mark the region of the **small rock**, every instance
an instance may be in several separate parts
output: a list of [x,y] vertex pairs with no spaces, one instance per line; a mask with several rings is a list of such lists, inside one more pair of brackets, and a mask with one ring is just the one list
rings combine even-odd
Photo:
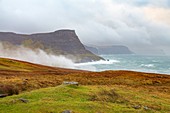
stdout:
[[141,105],[137,105],[132,107],[135,109],[141,109]]
[[66,85],[74,85],[78,86],[80,84],[78,82],[70,81],[71,82],[67,81],[64,81],[63,84]]
[[8,94],[0,94],[0,98],[2,98],[8,96]]
[[150,109],[146,106],[142,107],[145,109],[143,110],[148,110]]
[[68,110],[66,110],[61,113],[72,113],[72,111]]
[[28,103],[29,101],[29,100],[22,98],[20,98],[18,99],[24,103]]

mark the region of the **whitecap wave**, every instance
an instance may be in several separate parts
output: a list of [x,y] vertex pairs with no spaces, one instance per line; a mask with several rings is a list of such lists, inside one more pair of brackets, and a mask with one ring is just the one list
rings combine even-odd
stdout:
[[103,65],[101,64],[106,65],[117,63],[121,62],[117,60],[101,60],[99,61],[89,62],[83,63],[79,63],[75,64],[75,66],[79,66],[92,65]]
[[155,67],[155,65],[153,64],[141,64],[141,67],[149,67],[147,68]]

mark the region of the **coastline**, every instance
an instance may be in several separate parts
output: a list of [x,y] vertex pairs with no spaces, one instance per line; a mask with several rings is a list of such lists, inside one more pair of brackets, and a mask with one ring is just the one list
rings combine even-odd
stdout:
[[[61,112],[67,109],[69,109],[75,112],[85,113],[86,112],[90,112],[94,113],[98,111],[103,112],[115,112],[115,110],[118,112],[144,112],[148,111],[153,112],[166,112],[170,111],[169,107],[170,89],[170,76],[165,74],[158,74],[138,72],[121,70],[117,71],[112,71],[94,72],[78,70],[51,67],[24,62],[19,61],[10,59],[0,59],[0,90],[2,94],[7,94],[14,95],[0,99],[0,112],[8,112],[16,109],[18,113],[22,112],[23,110],[27,108],[26,104],[30,107],[29,112],[38,112],[45,111],[45,112],[53,110],[53,112]],[[63,85],[63,81],[70,81],[75,82],[79,84],[78,86],[71,86]],[[26,99],[28,102],[25,104],[17,99]],[[103,104],[108,105],[103,107]],[[114,95],[118,95],[115,98]],[[91,107],[88,107],[89,103]]]

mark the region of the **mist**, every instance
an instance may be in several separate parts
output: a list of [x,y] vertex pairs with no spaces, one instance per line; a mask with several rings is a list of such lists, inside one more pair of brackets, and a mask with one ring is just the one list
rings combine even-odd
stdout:
[[32,50],[23,46],[17,46],[7,47],[2,43],[0,43],[0,57],[7,58],[15,59],[23,61],[25,61],[33,63],[45,65],[50,66],[66,68],[75,68],[74,63],[71,59],[66,58],[66,57],[61,55],[59,56],[54,55],[52,54],[48,54],[44,51],[40,49]]

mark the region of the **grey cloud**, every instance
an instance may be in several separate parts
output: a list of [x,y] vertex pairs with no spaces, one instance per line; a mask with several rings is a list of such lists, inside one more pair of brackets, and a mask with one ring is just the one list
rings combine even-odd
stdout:
[[170,1],[168,0],[111,0],[114,2],[123,4],[127,4],[137,6],[146,7],[144,6],[149,6],[164,7],[169,8],[170,6]]
[[140,50],[141,51],[156,49],[164,49],[169,55],[170,44],[170,25],[163,23],[165,22],[159,23],[153,20],[149,20],[145,14],[145,8],[156,7],[169,8],[170,4],[169,0],[125,0],[106,0],[47,0],[11,0],[0,0],[0,31],[13,31],[19,33],[25,33],[46,32],[53,31],[59,29],[67,28],[71,29],[75,29],[78,35],[82,42],[86,44],[101,45],[106,45],[121,44],[129,46],[133,50],[137,52]]

